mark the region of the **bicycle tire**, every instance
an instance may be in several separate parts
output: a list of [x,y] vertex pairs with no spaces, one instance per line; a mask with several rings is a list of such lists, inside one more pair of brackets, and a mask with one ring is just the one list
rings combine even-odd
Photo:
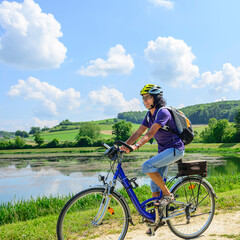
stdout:
[[128,209],[124,201],[121,199],[120,194],[113,192],[109,208],[100,224],[96,224],[95,218],[100,206],[105,188],[90,188],[83,191],[77,194],[69,200],[63,208],[59,216],[57,224],[57,236],[58,240],[75,239],[114,239],[123,240],[127,232],[129,224],[129,216]]
[[[167,221],[168,226],[173,233],[180,238],[189,239],[195,238],[201,235],[210,225],[214,215],[215,209],[215,197],[213,192],[211,188],[205,181],[201,181],[201,179],[194,177],[187,177],[174,186],[171,192],[175,194],[175,200],[178,202],[183,202],[188,204],[189,213],[186,208],[182,210],[182,214],[185,210],[185,214],[178,217],[172,218]],[[183,206],[179,203],[170,203],[166,208],[166,218],[177,213],[174,211],[180,211]]]

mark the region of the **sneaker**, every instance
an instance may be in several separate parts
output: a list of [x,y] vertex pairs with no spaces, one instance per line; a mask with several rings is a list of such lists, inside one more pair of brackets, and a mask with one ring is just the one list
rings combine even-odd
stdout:
[[171,193],[169,196],[165,196],[165,195],[161,198],[159,202],[162,207],[164,207],[168,205],[170,203],[174,201],[174,194]]

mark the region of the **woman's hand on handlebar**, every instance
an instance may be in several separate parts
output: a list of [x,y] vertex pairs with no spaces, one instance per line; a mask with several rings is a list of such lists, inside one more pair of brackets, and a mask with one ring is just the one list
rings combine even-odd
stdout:
[[[130,151],[129,148],[125,147],[126,146],[121,146],[120,149],[121,150],[127,153],[127,154],[131,152]],[[135,145],[130,145],[132,148],[134,152],[137,148],[137,146]]]

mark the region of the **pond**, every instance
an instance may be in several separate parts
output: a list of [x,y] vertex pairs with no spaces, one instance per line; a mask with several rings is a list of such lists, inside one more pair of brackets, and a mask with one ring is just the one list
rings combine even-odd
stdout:
[[[109,168],[109,164],[107,161],[103,161],[103,156],[84,156],[76,158],[66,159],[61,159],[61,158],[53,160],[42,159],[20,160],[0,159],[0,203],[23,199],[24,200],[34,197],[45,195],[46,196],[69,195],[67,194],[76,193],[92,185],[100,184],[97,179],[98,174],[106,175]],[[239,156],[235,155],[216,156],[196,154],[186,154],[184,160],[208,160],[208,176],[211,176],[221,174],[233,174],[240,171],[240,165]],[[123,166],[126,174],[129,178],[136,176],[138,178],[137,183],[140,185],[149,184],[149,178],[145,175],[141,173],[141,166],[144,161],[154,155],[149,153],[140,153],[140,154],[133,156],[128,155],[125,159]],[[171,176],[175,176],[177,171],[177,164],[170,166],[169,175]]]

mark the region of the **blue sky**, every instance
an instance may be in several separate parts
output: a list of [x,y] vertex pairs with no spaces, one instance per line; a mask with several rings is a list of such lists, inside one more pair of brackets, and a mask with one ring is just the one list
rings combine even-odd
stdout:
[[0,130],[10,131],[23,130],[29,131],[32,126],[53,126],[65,119],[72,121],[89,121],[116,117],[119,112],[127,111],[144,110],[139,91],[146,83],[153,83],[162,86],[168,106],[180,107],[223,100],[239,100],[240,84],[240,33],[239,29],[240,17],[239,13],[240,1],[199,0],[195,1],[184,0],[178,1],[156,0],[118,0],[114,1],[106,0],[71,0],[67,1],[57,0],[21,0],[17,1],[0,1]]

